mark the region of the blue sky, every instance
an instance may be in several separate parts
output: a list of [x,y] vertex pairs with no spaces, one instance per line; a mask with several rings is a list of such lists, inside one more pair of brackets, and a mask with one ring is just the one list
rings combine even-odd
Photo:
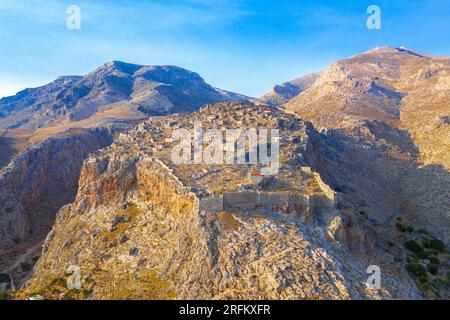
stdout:
[[[245,0],[118,0],[112,1],[86,0],[0,0],[0,97],[13,94],[23,88],[45,84],[60,75],[85,74],[107,61],[116,60],[142,64],[168,64],[177,65],[199,73],[208,82],[215,86],[253,96],[259,96],[268,91],[274,85],[323,68],[334,61],[383,45],[404,46],[438,55],[450,55],[450,5],[448,0],[413,0],[359,1]],[[82,30],[67,30],[66,25],[66,8],[73,3],[81,8]],[[367,7],[374,4],[381,8],[382,30],[370,30],[366,27]]]

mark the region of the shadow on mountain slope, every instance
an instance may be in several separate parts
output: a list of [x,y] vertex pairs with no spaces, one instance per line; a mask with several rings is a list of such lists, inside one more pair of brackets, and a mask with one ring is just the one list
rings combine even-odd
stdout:
[[322,138],[322,157],[319,170],[323,173],[325,180],[335,188],[352,205],[352,210],[359,213],[374,225],[387,230],[385,242],[392,236],[389,231],[394,224],[396,218],[403,218],[418,228],[425,228],[448,244],[448,231],[450,227],[450,173],[442,166],[437,164],[423,166],[417,161],[419,154],[418,149],[407,131],[397,129],[383,122],[377,121],[364,121],[361,126],[342,129],[327,129],[321,133]]

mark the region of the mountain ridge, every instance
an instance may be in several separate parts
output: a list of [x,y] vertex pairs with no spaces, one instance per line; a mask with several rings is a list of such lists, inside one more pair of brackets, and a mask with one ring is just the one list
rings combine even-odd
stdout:
[[[36,129],[39,137],[57,136],[28,149],[1,174],[0,236],[13,250],[1,255],[0,267],[13,266],[14,276],[22,284],[31,279],[16,297],[29,298],[36,294],[48,299],[143,299],[408,299],[449,297],[448,287],[438,286],[448,278],[450,211],[450,175],[448,170],[450,67],[450,59],[430,56],[407,48],[379,47],[334,63],[321,72],[284,83],[255,103],[246,101],[230,102],[227,94],[206,84],[198,74],[168,66],[141,66],[118,61],[108,62],[81,79],[62,76],[58,81],[75,90],[49,89],[51,97],[59,97],[70,105],[79,92],[92,105],[71,115],[73,121],[51,127]],[[261,168],[252,164],[230,166],[217,164],[174,165],[169,158],[175,142],[170,137],[173,129],[191,130],[194,123],[201,120],[204,128],[225,132],[227,128],[267,128],[280,130],[279,175],[254,181]],[[50,229],[34,271],[20,270],[18,262],[25,245],[33,248]],[[64,287],[67,264],[78,264],[83,271],[83,291],[73,292]],[[378,265],[383,271],[382,289],[370,291],[365,285],[368,265]],[[226,101],[208,104],[195,111],[196,105],[218,97]],[[59,199],[51,198],[60,185],[68,186]],[[129,112],[131,108],[149,118],[144,121]],[[37,208],[38,201],[54,205],[50,208]],[[92,114],[101,99],[109,102]],[[94,89],[83,92],[85,83],[95,84]],[[422,251],[412,252],[410,243],[416,243]],[[14,224],[14,216],[21,218],[22,224]],[[91,141],[85,150],[80,141]],[[63,171],[52,163],[63,163]],[[83,149],[80,158],[74,148]]]
[[0,127],[11,129],[35,129],[50,126],[56,123],[63,122],[79,121],[90,117],[101,108],[107,108],[111,104],[120,102],[129,103],[130,112],[141,113],[141,118],[153,114],[165,114],[172,112],[194,111],[206,103],[233,100],[249,99],[246,96],[215,88],[206,83],[197,73],[178,67],[169,65],[159,66],[150,66],[133,64],[119,61],[109,61],[84,76],[63,76],[46,85],[21,91],[14,96],[7,97],[0,99]]

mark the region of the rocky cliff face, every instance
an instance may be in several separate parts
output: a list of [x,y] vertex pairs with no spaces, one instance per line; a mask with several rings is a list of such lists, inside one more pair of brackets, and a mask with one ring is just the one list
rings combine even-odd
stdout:
[[3,249],[8,246],[22,242],[32,242],[38,239],[42,239],[50,229],[54,221],[55,214],[62,205],[69,203],[74,199],[78,185],[79,172],[84,159],[91,153],[112,143],[115,133],[122,128],[113,126],[88,130],[82,129],[72,130],[60,136],[48,140],[32,147],[20,154],[5,168],[0,172],[0,240]]
[[[165,148],[158,148],[165,140],[165,133],[172,123],[187,128],[196,120],[202,119],[211,127],[224,122],[231,126],[262,125],[279,124],[281,131],[281,173],[277,178],[252,186],[262,192],[278,192],[287,188],[313,196],[335,194],[322,180],[318,180],[309,167],[319,166],[320,150],[316,148],[320,136],[310,125],[295,117],[265,107],[248,104],[221,104],[205,108],[193,115],[154,119],[140,125],[128,134],[118,138],[114,144],[86,160],[81,171],[78,193],[74,202],[59,211],[57,220],[44,245],[43,254],[35,269],[35,273],[22,295],[38,294],[48,298],[159,299],[183,298],[190,299],[354,299],[407,298],[421,297],[415,286],[402,272],[385,271],[381,290],[370,290],[364,285],[368,265],[381,262],[362,253],[357,257],[351,254],[349,247],[352,224],[357,224],[352,213],[344,214],[335,207],[314,211],[312,219],[305,219],[307,208],[301,209],[264,207],[253,210],[211,211],[200,208],[200,202],[206,194],[217,194],[218,190],[238,190],[248,187],[246,179],[250,166],[189,166],[189,170],[181,166],[173,166],[167,160]],[[66,278],[65,272],[70,265],[80,267],[83,290],[68,290],[64,285]],[[359,226],[360,234],[368,240],[366,245],[360,240],[361,245],[367,249],[376,238]],[[297,146],[297,153],[292,152],[292,138],[297,143],[304,141],[305,147]],[[287,171],[300,173],[299,177],[292,177]],[[291,166],[298,166],[298,170],[283,170]]]
[[[334,169],[335,177],[348,168],[352,168],[341,178],[339,183],[359,193],[358,197],[367,200],[382,195],[388,201],[379,201],[375,207],[384,209],[375,215],[380,218],[388,213],[402,216],[418,228],[425,227],[449,244],[450,200],[449,156],[450,138],[450,128],[446,120],[450,112],[448,75],[450,71],[450,59],[446,57],[436,57],[404,48],[382,47],[335,63],[322,72],[314,84],[286,103],[283,107],[312,122],[330,136],[338,137],[334,144],[348,150],[339,154],[339,166]],[[333,156],[333,151],[329,149],[328,159]]]
[[274,86],[273,90],[259,99],[259,100],[268,105],[273,106],[279,106],[284,104],[298,95],[313,85],[320,75],[320,73],[313,73],[293,80],[279,85]]

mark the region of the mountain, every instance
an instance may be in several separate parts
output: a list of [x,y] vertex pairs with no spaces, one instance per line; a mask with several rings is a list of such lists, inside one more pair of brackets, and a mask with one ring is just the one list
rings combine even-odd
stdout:
[[[192,112],[207,103],[221,101],[245,99],[247,97],[211,87],[196,73],[174,66],[143,66],[114,61],[107,63],[85,76],[64,76],[43,87],[23,90],[14,96],[0,99],[0,243],[0,274],[4,267],[11,266],[10,262],[21,259],[22,250],[37,248],[53,225],[57,211],[63,205],[73,201],[78,187],[79,176],[83,161],[92,153],[111,144],[119,134],[133,128],[136,124],[153,115],[181,112]],[[23,275],[15,274],[19,282]]]
[[[339,164],[341,168],[350,168],[346,163],[351,162],[355,168],[359,162],[363,172],[373,172],[364,179],[348,170],[339,170],[346,175],[340,175],[336,165],[334,178],[341,176],[341,185],[352,185],[348,181],[353,180],[353,189],[367,201],[367,195],[385,194],[383,190],[389,190],[384,199],[391,199],[380,205],[384,212],[399,212],[417,226],[425,226],[448,243],[450,240],[448,231],[450,227],[450,152],[450,126],[448,121],[450,113],[450,58],[433,56],[403,47],[397,48],[381,47],[332,64],[319,75],[314,84],[281,106],[289,112],[294,112],[304,119],[312,121],[317,128],[323,130],[329,136],[339,137],[335,144],[341,145],[340,141],[348,141],[343,147],[347,147],[365,144],[365,148],[358,148],[363,152],[349,149],[345,158],[341,152]],[[361,156],[371,147],[380,144],[385,145],[372,155],[376,161]],[[391,161],[385,162],[379,159],[397,159],[395,166]],[[391,202],[389,211],[384,205]]]
[[248,99],[242,95],[215,88],[206,83],[198,74],[175,66],[145,66],[113,61],[106,63],[94,71],[84,76],[63,76],[44,86],[32,89],[25,89],[14,96],[0,99],[0,164],[0,168],[8,163],[17,153],[38,142],[57,135],[73,128],[93,128],[117,122],[136,123],[150,116],[181,112],[193,112],[205,104],[223,101]]
[[333,64],[323,72],[312,86],[289,101],[285,106],[287,110],[295,112],[306,119],[310,119],[317,127],[341,127],[349,122],[364,119],[385,121],[398,128],[408,130],[418,147],[424,163],[441,163],[450,170],[450,156],[446,151],[450,146],[448,139],[448,119],[450,107],[449,99],[450,57],[436,57],[411,50],[404,47],[399,48],[381,47]]
[[[60,209],[55,225],[47,237],[33,277],[21,294],[23,298],[37,294],[49,299],[71,298],[84,299],[365,299],[420,298],[421,294],[399,265],[383,276],[383,289],[369,290],[365,287],[367,262],[382,265],[394,263],[394,255],[386,253],[387,243],[378,239],[368,220],[356,211],[344,213],[337,207],[350,205],[323,181],[319,171],[323,157],[321,149],[322,137],[311,124],[295,116],[264,106],[235,102],[209,105],[194,113],[150,119],[116,140],[111,146],[100,151],[85,161],[81,172],[78,192],[74,202]],[[176,141],[167,140],[174,128],[192,132],[194,121],[202,121],[205,130],[226,125],[235,128],[280,128],[280,170],[278,175],[255,182],[250,180],[250,173],[257,170],[253,165],[174,165],[169,152]],[[79,266],[83,274],[83,291],[70,291],[62,285],[66,280],[65,270],[70,263]]]
[[298,95],[305,90],[312,86],[320,75],[320,73],[312,73],[285,83],[278,85],[274,86],[271,92],[270,92],[259,99],[262,102],[268,105],[273,106],[282,105],[286,103],[290,100]]
[[[62,121],[36,130],[27,139],[32,121],[18,128],[9,127],[0,133],[22,145],[34,143],[0,171],[0,273],[11,273],[20,288],[11,298],[89,299],[448,299],[450,206],[449,141],[449,58],[432,56],[406,48],[382,47],[336,62],[321,72],[283,84],[261,99],[266,102],[230,101],[232,95],[206,85],[194,76],[168,75],[167,67],[145,67],[111,62],[83,79],[71,78],[59,80],[72,88],[87,77],[98,88],[89,93],[92,102],[88,107],[82,99],[63,116],[49,116],[49,122]],[[279,129],[279,135],[265,147],[279,145],[278,172],[273,176],[262,176],[263,164],[215,164],[209,163],[175,164],[172,158],[177,142],[171,137],[175,129],[186,139],[199,121],[219,137],[214,144],[203,142],[204,151],[221,145],[228,129]],[[69,290],[66,285],[69,266],[80,267],[82,290]],[[378,266],[381,271],[381,289],[369,289],[366,285],[368,266]],[[218,94],[224,101],[196,107],[188,101],[213,99]],[[91,115],[100,100],[111,102]],[[112,68],[113,81],[94,80],[103,78]],[[178,104],[165,104],[160,94],[166,95]],[[231,154],[250,160],[251,152]],[[265,144],[259,140],[255,150],[263,153]],[[183,152],[192,152],[192,139]],[[7,144],[0,145],[8,153],[13,153]],[[153,80],[144,80],[148,68]],[[187,90],[178,90],[184,83],[190,83]],[[238,144],[224,145],[226,151]]]
[[49,84],[35,89],[27,89],[14,96],[0,99],[0,128],[19,129],[36,129],[62,123],[78,121],[88,119],[100,111],[111,109],[121,109],[117,117],[124,117],[123,113],[142,118],[152,115],[156,115],[179,112],[190,112],[207,103],[231,100],[248,99],[245,96],[217,89],[209,85],[196,73],[174,66],[147,66],[131,64],[117,61],[107,63],[83,77],[74,76],[66,77],[61,77]]

